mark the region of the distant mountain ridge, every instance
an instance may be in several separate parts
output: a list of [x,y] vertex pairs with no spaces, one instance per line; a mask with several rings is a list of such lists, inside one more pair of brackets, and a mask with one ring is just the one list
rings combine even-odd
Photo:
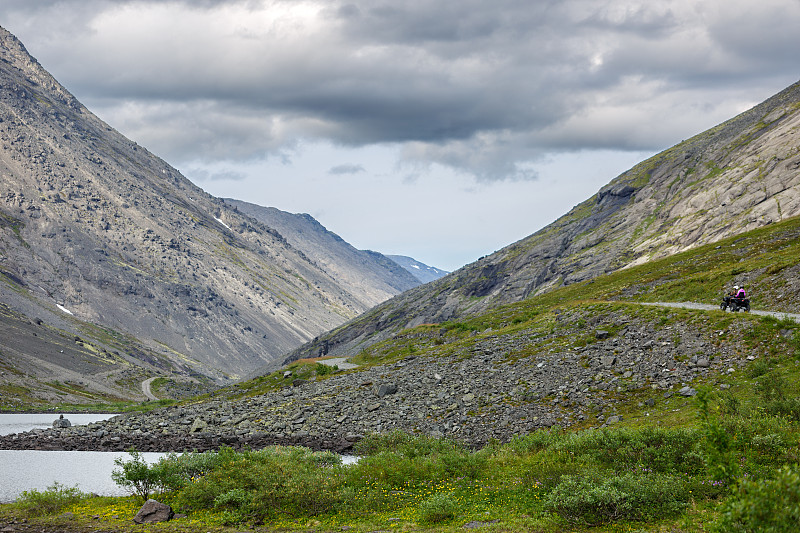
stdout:
[[285,237],[288,243],[300,251],[334,279],[345,281],[348,285],[363,286],[365,302],[371,306],[380,303],[397,294],[420,285],[420,280],[378,252],[358,250],[336,234],[328,230],[314,218],[307,214],[291,214],[273,207],[265,207],[234,199],[225,199],[226,204],[276,230]]
[[681,143],[641,163],[611,181],[597,193],[548,226],[523,239],[435,281],[409,291],[382,304],[342,327],[289,354],[285,362],[318,354],[323,346],[329,355],[351,355],[410,326],[453,320],[531,297],[559,286],[574,283],[721,239],[800,214],[800,83],[796,83],[755,107],[722,124]]
[[[53,329],[53,338],[74,334],[87,351],[76,355],[84,358],[107,350],[150,372],[205,375],[220,379],[236,378],[261,365],[277,360],[287,351],[365,311],[374,304],[418,282],[394,264],[364,253],[361,273],[345,274],[321,266],[322,260],[295,247],[278,231],[199,189],[167,163],[117,132],[90,112],[42,68],[13,35],[0,28],[0,301],[9,312],[0,314],[14,328],[16,339],[24,339],[25,324],[34,323]],[[46,365],[41,358],[46,351],[26,352],[26,343],[16,341],[12,366],[29,365],[43,376],[58,376],[60,365],[71,365],[66,359]],[[0,352],[11,354],[11,350],[0,337]],[[111,338],[126,338],[124,344]]]
[[401,266],[405,269],[421,282],[426,283],[440,278],[449,273],[449,272],[422,263],[410,257],[398,255],[387,255],[387,257]]

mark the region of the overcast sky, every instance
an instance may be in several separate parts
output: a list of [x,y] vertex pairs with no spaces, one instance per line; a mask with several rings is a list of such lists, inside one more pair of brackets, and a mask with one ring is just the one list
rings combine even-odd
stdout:
[[124,134],[159,155],[208,192],[294,212],[307,212],[356,247],[409,256],[450,271],[530,234],[556,219],[634,163],[742,112],[800,79],[800,0],[667,0],[634,2],[621,0],[173,0],[0,0],[0,24],[21,39],[33,56],[91,110]]

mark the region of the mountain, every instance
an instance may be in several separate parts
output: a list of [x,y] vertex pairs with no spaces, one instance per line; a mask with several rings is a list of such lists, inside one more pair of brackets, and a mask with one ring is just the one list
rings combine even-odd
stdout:
[[[337,370],[330,361],[301,360],[270,374],[217,389],[208,396],[148,413],[119,417],[95,427],[0,437],[0,449],[78,449],[121,451],[133,446],[142,451],[216,450],[222,442],[237,448],[257,449],[272,444],[303,445],[326,450],[346,450],[367,434],[390,434],[397,430],[416,435],[443,436],[479,448],[493,441],[505,442],[547,427],[582,429],[621,426],[668,427],[694,425],[699,419],[699,404],[688,400],[702,387],[738,410],[727,427],[741,424],[741,407],[748,401],[758,430],[768,435],[794,412],[795,383],[800,379],[800,314],[788,316],[766,310],[800,312],[800,216],[680,253],[552,290],[532,298],[443,324],[425,324],[408,329],[349,358],[350,366]],[[720,286],[745,282],[760,314],[719,312]],[[552,433],[539,434],[526,441],[537,452]],[[674,304],[689,299],[716,305]],[[647,437],[664,451],[663,439]],[[776,385],[765,389],[766,378]],[[711,390],[725,389],[721,397]]]
[[286,361],[320,354],[351,355],[406,328],[425,323],[438,323],[475,315],[508,303],[524,300],[561,286],[572,284],[709,243],[800,214],[800,83],[796,84],[732,119],[656,155],[618,176],[594,195],[551,224],[521,240],[433,282],[411,290],[380,305],[346,325],[289,354]]
[[410,273],[423,284],[440,278],[449,273],[448,272],[434,267],[429,266],[410,257],[397,255],[388,255],[387,257],[401,266]]
[[285,237],[288,243],[301,252],[335,280],[342,281],[354,291],[362,291],[358,296],[370,307],[376,305],[397,294],[419,285],[421,281],[378,252],[358,250],[334,233],[329,231],[316,220],[308,214],[291,214],[272,207],[263,207],[242,201],[231,199],[225,199],[226,204],[276,230]]
[[[347,274],[321,266],[322,260],[305,254],[285,239],[280,232],[201,190],[162,160],[105,124],[48,74],[13,35],[0,28],[0,299],[6,311],[0,317],[18,340],[24,338],[30,324],[47,329],[49,338],[83,339],[88,351],[79,357],[91,367],[91,355],[109,353],[149,373],[203,375],[222,380],[234,378],[275,359],[308,340],[355,317],[378,302],[415,282],[403,270],[384,263],[382,277],[373,274],[379,268],[365,260],[366,271]],[[70,367],[69,360],[48,363],[42,359],[44,350],[29,350],[23,341],[9,347],[5,335],[0,341],[7,376],[24,374],[19,365],[35,365],[44,380]],[[60,341],[50,345],[53,350],[62,350]]]

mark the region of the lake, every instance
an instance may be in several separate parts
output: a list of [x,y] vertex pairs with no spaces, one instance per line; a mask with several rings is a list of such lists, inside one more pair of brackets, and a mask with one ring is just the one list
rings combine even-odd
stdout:
[[[25,490],[43,490],[57,482],[69,487],[76,486],[83,492],[105,495],[124,495],[128,493],[117,486],[111,479],[111,473],[114,468],[114,460],[119,457],[130,457],[124,452],[50,451],[0,450],[0,503],[12,502]],[[59,414],[0,414],[0,435],[4,435],[37,429],[50,427]],[[65,414],[63,415],[74,425],[82,425],[110,418],[113,414]],[[143,453],[144,458],[151,463],[166,454],[156,453]]]
[[[131,457],[125,452],[55,451],[0,450],[0,503],[7,503],[16,500],[24,490],[44,490],[56,482],[69,487],[77,486],[81,491],[106,496],[116,496],[129,494],[112,482],[111,473],[115,467],[114,460],[119,457]],[[48,413],[44,414],[0,414],[0,435],[4,435],[51,427],[58,414]],[[83,425],[113,417],[113,414],[65,414],[64,415],[73,425]],[[166,454],[160,453],[142,453],[146,462],[153,463]],[[352,464],[358,461],[358,457],[350,456],[342,456],[343,464]]]

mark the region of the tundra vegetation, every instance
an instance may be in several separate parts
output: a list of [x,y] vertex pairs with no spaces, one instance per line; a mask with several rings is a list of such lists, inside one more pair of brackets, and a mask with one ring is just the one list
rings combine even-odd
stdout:
[[[100,519],[106,529],[126,530],[143,499],[153,496],[186,516],[152,530],[222,530],[226,528],[291,531],[460,530],[466,525],[489,531],[795,531],[800,519],[800,394],[800,324],[792,320],[750,315],[639,306],[643,302],[684,300],[717,304],[723,287],[735,281],[750,288],[754,308],[797,312],[800,219],[791,220],[671,257],[567,287],[454,323],[419,326],[369,349],[353,359],[364,367],[395,361],[411,354],[461,352],[489,331],[495,334],[549,332],[548,346],[595,342],[586,323],[581,337],[574,326],[564,327],[558,317],[564,314],[580,322],[612,315],[637,315],[669,327],[681,326],[732,334],[719,342],[736,342],[759,355],[735,372],[713,374],[690,384],[700,393],[689,398],[663,391],[618,389],[615,393],[622,422],[597,429],[597,420],[587,420],[567,428],[552,427],[472,450],[457,441],[399,432],[370,435],[357,443],[354,453],[362,458],[354,465],[343,465],[337,455],[297,447],[271,448],[239,452],[229,449],[169,456],[149,466],[136,451],[119,463],[114,479],[133,493],[127,498],[88,497],[61,486],[25,493],[17,503],[0,507],[0,517],[26,516],[30,523],[61,524],[67,511],[78,525]],[[215,392],[214,397],[233,398],[255,395],[284,385],[278,374]],[[292,366],[296,375],[322,381],[341,371],[302,360]],[[429,339],[423,334],[433,327],[439,334]],[[657,393],[657,402],[644,401]]]

